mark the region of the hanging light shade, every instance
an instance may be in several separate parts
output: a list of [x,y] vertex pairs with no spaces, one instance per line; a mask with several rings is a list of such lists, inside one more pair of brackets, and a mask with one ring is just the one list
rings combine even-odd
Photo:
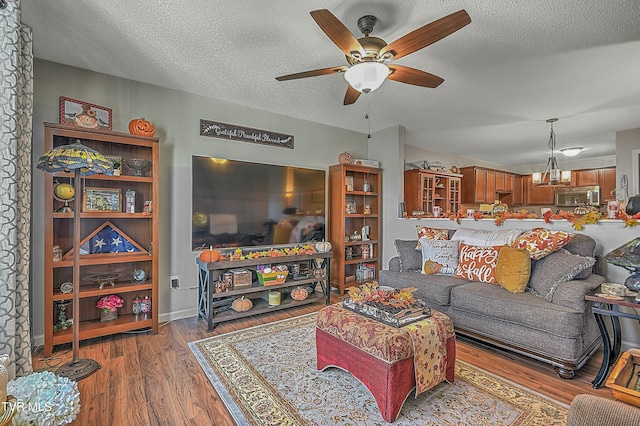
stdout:
[[[551,155],[548,159],[546,167],[543,173],[534,173],[532,176],[532,182],[541,186],[554,186],[570,184],[571,178],[571,174],[566,171],[562,172],[559,167],[555,156],[556,138],[553,128],[553,123],[559,120],[556,118],[552,118],[545,121],[550,124],[550,136],[548,146],[551,151]],[[547,180],[547,176],[549,176],[548,182]]]
[[389,68],[385,64],[377,62],[363,62],[350,67],[343,75],[352,88],[365,94],[375,90],[380,87],[389,74]]

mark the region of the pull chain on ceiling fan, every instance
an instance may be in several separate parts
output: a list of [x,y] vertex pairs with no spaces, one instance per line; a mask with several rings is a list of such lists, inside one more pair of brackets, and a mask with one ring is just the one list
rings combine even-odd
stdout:
[[430,73],[405,66],[385,62],[391,62],[430,45],[455,32],[470,23],[471,19],[465,10],[458,11],[417,29],[388,44],[381,38],[370,36],[377,21],[376,17],[372,15],[363,16],[358,21],[358,27],[365,36],[357,40],[346,27],[328,10],[323,9],[309,12],[316,23],[345,55],[347,61],[351,66],[341,66],[318,69],[276,77],[277,81],[283,81],[338,73],[342,73],[349,84],[345,96],[343,105],[353,104],[362,93],[368,93],[378,88],[387,78],[402,83],[431,88],[439,86],[444,80]]

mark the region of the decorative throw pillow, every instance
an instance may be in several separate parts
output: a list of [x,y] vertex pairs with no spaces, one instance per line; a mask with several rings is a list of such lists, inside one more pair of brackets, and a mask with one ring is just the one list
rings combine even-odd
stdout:
[[393,242],[400,261],[400,272],[406,272],[410,271],[412,272],[421,270],[421,252],[416,249],[416,240],[403,240],[397,239]]
[[458,265],[454,277],[476,281],[491,283],[496,283],[495,271],[497,264],[498,254],[502,246],[496,246],[482,247],[461,243],[459,251],[460,252]]
[[511,245],[515,239],[523,233],[523,230],[518,229],[510,230],[502,230],[492,231],[463,228],[458,230],[457,230],[451,238],[451,240],[456,240],[469,245],[484,246]]
[[416,225],[418,237],[418,243],[415,249],[420,251],[421,246],[420,239],[425,238],[431,240],[449,240],[449,229],[443,229],[431,228],[421,225]]
[[593,266],[595,262],[595,258],[575,255],[565,250],[561,249],[537,261],[532,271],[529,285],[532,293],[550,302],[553,300],[553,296],[555,291],[560,284],[571,280],[582,271]]
[[567,244],[571,241],[572,234],[562,231],[553,231],[542,228],[535,228],[525,232],[513,242],[512,247],[517,248],[525,248],[529,252],[532,259],[538,260],[554,252]]
[[524,293],[531,274],[531,260],[529,253],[526,249],[517,249],[507,246],[503,246],[499,251],[495,275],[497,283],[504,288],[513,293]]
[[457,241],[443,240],[433,240],[422,238],[419,241],[421,245],[422,257],[422,263],[421,274],[447,275],[452,276],[456,270],[458,264],[459,244]]

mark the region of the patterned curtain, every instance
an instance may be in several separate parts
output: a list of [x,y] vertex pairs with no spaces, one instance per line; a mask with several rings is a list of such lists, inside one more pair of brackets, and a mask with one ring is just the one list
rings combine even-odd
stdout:
[[11,361],[9,373],[10,379],[32,373],[29,299],[30,228],[31,210],[31,151],[33,96],[33,62],[31,29],[20,23],[20,0],[0,1],[0,74],[2,82],[0,97],[0,207],[0,354],[9,354]]

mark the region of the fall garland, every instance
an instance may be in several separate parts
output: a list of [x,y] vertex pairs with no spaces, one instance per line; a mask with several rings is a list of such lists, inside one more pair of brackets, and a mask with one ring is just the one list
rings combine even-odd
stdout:
[[[547,224],[552,220],[566,220],[571,223],[573,228],[578,231],[582,231],[585,224],[595,224],[600,220],[610,220],[599,212],[595,211],[584,214],[576,214],[572,212],[563,210],[559,210],[556,214],[549,210],[543,214],[542,218]],[[506,211],[493,216],[496,226],[500,226],[508,219],[538,219],[539,217],[534,213],[530,213],[525,210],[514,212]],[[619,211],[616,215],[615,219],[624,220],[624,227],[633,227],[640,224],[640,212],[633,215],[627,215],[624,211]],[[462,211],[456,212],[448,212],[441,216],[443,218],[448,218],[455,221],[460,225],[460,219],[468,218]],[[480,212],[473,213],[473,220],[477,220],[485,218],[484,214]],[[432,215],[426,214],[416,218],[433,218]]]

